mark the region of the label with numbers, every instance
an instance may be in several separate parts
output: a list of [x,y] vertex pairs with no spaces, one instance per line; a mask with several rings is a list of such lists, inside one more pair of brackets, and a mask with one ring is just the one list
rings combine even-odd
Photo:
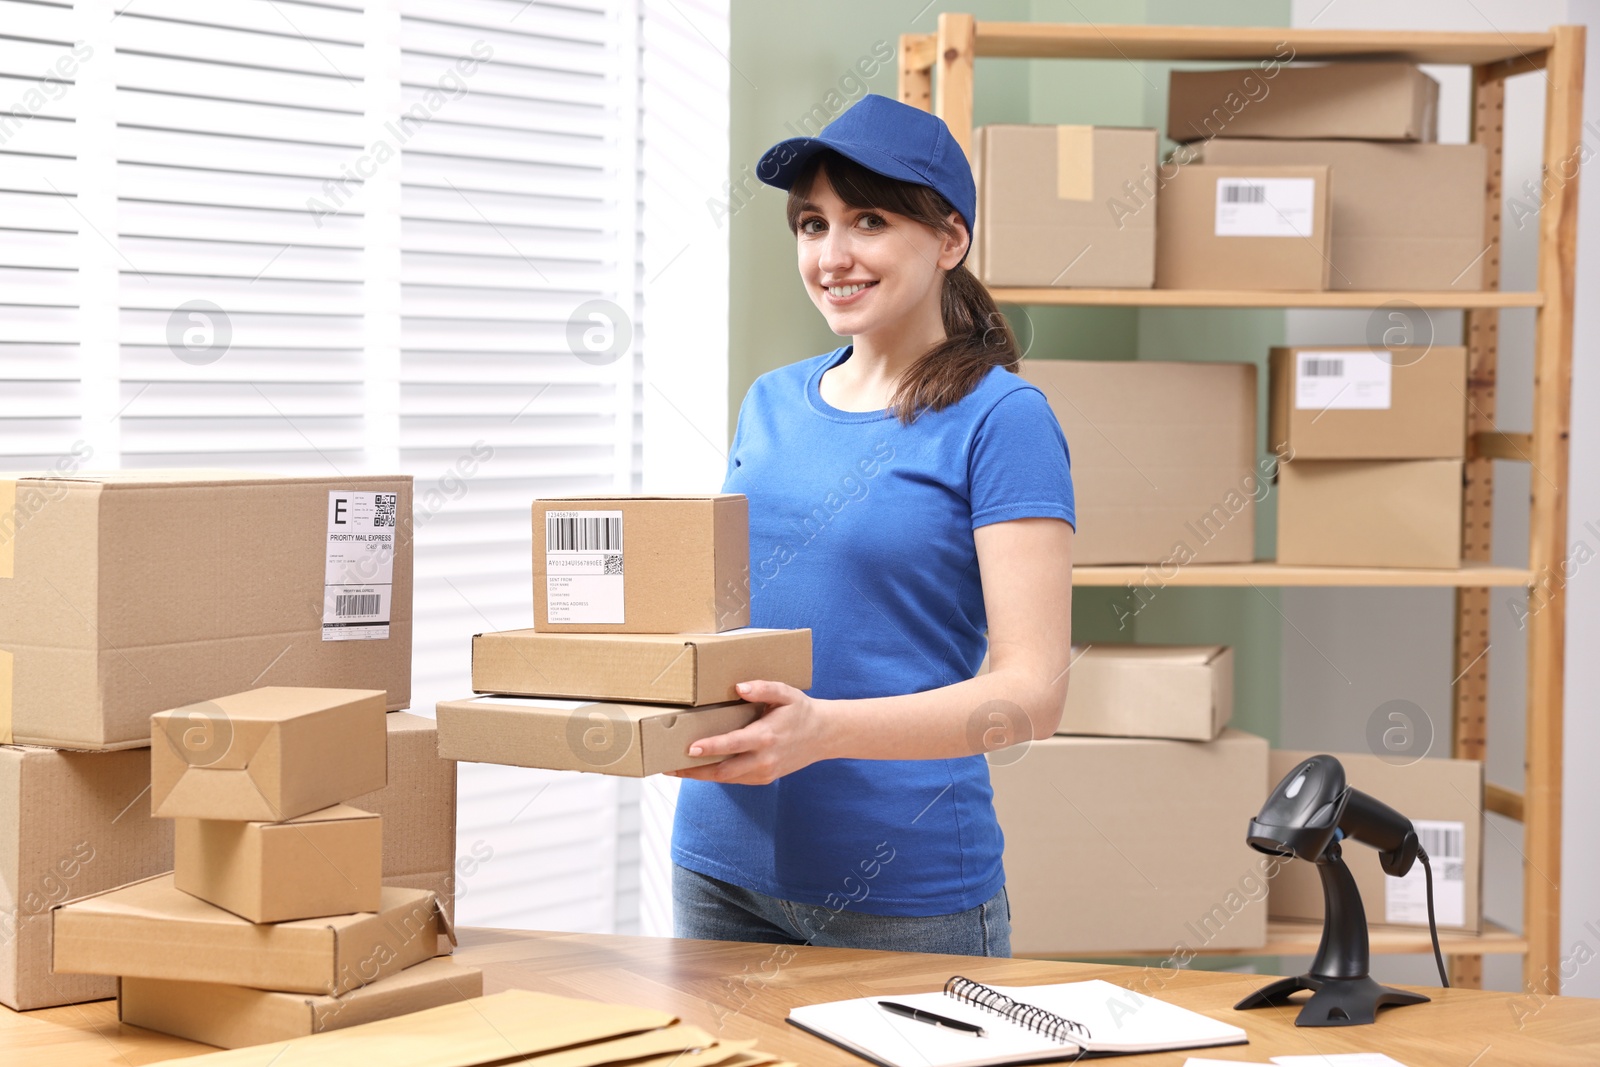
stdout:
[[[1413,824],[1432,865],[1436,922],[1440,926],[1460,926],[1464,924],[1466,892],[1464,852],[1465,824],[1458,821],[1413,820]],[[1404,878],[1386,877],[1385,923],[1426,925],[1428,920],[1425,870],[1419,859]]]
[[375,640],[388,639],[390,630],[394,556],[396,545],[398,493],[336,491],[329,492],[322,641]]
[[1392,385],[1392,364],[1376,351],[1301,351],[1296,354],[1295,381],[1295,409],[1322,411],[1337,409],[1370,410],[1386,410],[1391,407]]
[[1217,178],[1216,193],[1215,236],[1292,237],[1310,238],[1314,232],[1315,198],[1315,178],[1269,178]]
[[592,511],[546,511],[546,619],[547,623],[601,624],[625,622],[622,510]]

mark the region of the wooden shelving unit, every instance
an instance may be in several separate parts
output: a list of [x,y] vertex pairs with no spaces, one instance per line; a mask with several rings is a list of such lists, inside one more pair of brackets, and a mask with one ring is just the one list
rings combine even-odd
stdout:
[[[1538,586],[1542,608],[1527,617],[1526,784],[1522,793],[1491,784],[1486,787],[1485,808],[1524,823],[1524,915],[1521,935],[1488,924],[1482,936],[1440,935],[1457,986],[1480,986],[1483,954],[1522,953],[1525,987],[1552,994],[1559,988],[1563,675],[1566,601],[1559,571],[1566,548],[1568,456],[1577,193],[1576,160],[1580,153],[1584,29],[1568,25],[1533,34],[1396,32],[1275,28],[1061,25],[978,21],[968,14],[942,13],[936,33],[901,35],[899,99],[940,115],[970,155],[975,57],[1254,62],[1283,57],[1286,44],[1296,60],[1387,59],[1472,67],[1473,139],[1489,150],[1484,209],[1490,244],[1484,256],[1485,290],[1478,292],[1315,292],[996,288],[997,302],[1092,306],[1273,308],[1284,307],[1376,308],[1393,301],[1462,312],[1469,355],[1469,446],[1464,493],[1464,567],[1454,571],[1281,567],[1273,563],[1176,567],[1170,577],[1151,567],[1076,567],[1076,585],[1120,585],[1143,582],[1196,586],[1444,586],[1456,589],[1452,755],[1481,761],[1485,754],[1490,588]],[[1531,292],[1500,291],[1503,106],[1508,77],[1540,74],[1547,88],[1541,165],[1548,178],[1539,214],[1538,288]],[[1533,427],[1531,433],[1503,433],[1494,426],[1499,309],[1516,307],[1535,309]],[[1525,568],[1490,565],[1494,459],[1532,463],[1529,560]],[[1246,954],[1310,954],[1318,941],[1318,924],[1272,923],[1267,947]],[[1374,930],[1374,952],[1431,952],[1426,935]]]

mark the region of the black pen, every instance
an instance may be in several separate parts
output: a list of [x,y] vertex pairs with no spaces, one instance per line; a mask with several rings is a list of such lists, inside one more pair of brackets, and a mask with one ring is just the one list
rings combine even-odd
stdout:
[[978,1037],[985,1037],[985,1031],[979,1026],[959,1020],[948,1018],[937,1014],[894,1002],[881,1000],[877,1002],[879,1006],[889,1011],[918,1021],[971,1033]]

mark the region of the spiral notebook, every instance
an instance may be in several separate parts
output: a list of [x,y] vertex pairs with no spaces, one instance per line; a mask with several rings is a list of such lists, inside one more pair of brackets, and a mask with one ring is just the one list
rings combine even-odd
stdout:
[[[1042,1062],[1083,1057],[1165,1051],[1248,1043],[1244,1029],[1100,980],[1022,987],[990,986],[954,975],[939,992],[864,997],[791,1008],[788,1022],[884,1067],[975,1067]],[[984,1027],[983,1037],[897,1015],[877,1006],[882,999]]]

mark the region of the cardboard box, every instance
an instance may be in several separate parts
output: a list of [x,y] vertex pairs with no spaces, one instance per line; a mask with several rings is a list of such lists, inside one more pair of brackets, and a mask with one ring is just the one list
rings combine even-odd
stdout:
[[1172,70],[1169,76],[1167,136],[1180,143],[1218,138],[1318,138],[1434,142],[1437,138],[1438,83],[1413,64],[1398,62],[1335,62],[1300,66],[1276,66],[1270,73],[1258,67],[1216,70]]
[[1211,165],[1207,164],[1191,163],[1178,168],[1158,190],[1156,288],[1178,289],[1320,291],[1330,287],[1329,167],[1324,166],[1250,165]]
[[1021,375],[1043,390],[1072,448],[1075,497],[1080,524],[1072,545],[1075,564],[1250,562],[1254,557],[1254,502],[1265,494],[1256,469],[1256,369],[1253,364],[1054,360],[1024,360]]
[[[90,750],[146,746],[151,713],[259,685],[348,686],[385,690],[391,710],[409,706],[412,616],[411,477],[286,478],[238,472],[129,470],[102,474],[39,475],[0,481],[0,741]],[[363,616],[334,614],[375,608]]]
[[[1481,885],[1483,768],[1479,761],[1430,758],[1400,765],[1368,753],[1333,753],[1345,769],[1347,784],[1380,800],[1412,820],[1433,865],[1437,927],[1478,933],[1482,930]],[[1353,841],[1342,846],[1342,857],[1354,876],[1369,925],[1427,926],[1425,876],[1420,861],[1404,879],[1384,874],[1375,849]],[[1272,879],[1268,899],[1270,917],[1321,922],[1325,913],[1320,878],[1313,863],[1290,862]],[[1301,762],[1317,752],[1274,750],[1270,758],[1270,781],[1274,786]]]
[[583,496],[536,500],[533,509],[534,629],[543,632],[647,633],[716,633],[749,625],[749,532],[747,499],[741,494],[722,493],[696,496]]
[[340,803],[281,823],[178,819],[175,826],[175,886],[184,891],[257,923],[271,923],[378,910],[382,885],[382,820],[376,815]]
[[1149,288],[1154,282],[1156,218],[1152,205],[1159,140],[1155,130],[1088,126],[990,125],[976,130],[974,161],[979,219],[970,267],[988,286]]
[[384,786],[386,779],[386,728],[384,693],[370,690],[265,687],[159,713],[151,717],[151,810],[157,817],[276,821],[296,818]]
[[1332,174],[1332,231],[1330,289],[1343,290],[1477,291],[1483,288],[1483,261],[1488,242],[1485,232],[1484,197],[1488,158],[1482,144],[1408,144],[1350,141],[1217,140],[1204,143],[1200,153],[1205,162],[1235,166],[1277,164],[1326,165]]
[[82,753],[18,746],[0,746],[0,1003],[18,1011],[102,999],[115,994],[114,979],[102,976],[51,974],[50,907],[72,897],[98,892],[172,869],[173,850],[172,824],[152,817],[142,800],[151,780],[147,751]]
[[995,806],[1005,838],[1005,869],[1012,914],[1011,942],[1014,953],[1044,955],[1148,951],[1196,954],[1211,949],[1260,947],[1266,942],[1265,857],[1245,845],[1246,828],[1266,795],[1268,745],[1264,739],[1229,728],[1214,742],[1190,742],[1144,739],[1052,737],[1030,742],[1021,759],[991,767]]
[[738,700],[735,683],[759,678],[781,681],[805,690],[812,686],[812,631],[745,627],[717,634],[612,634],[542,633],[530,629],[478,634],[473,639],[472,681],[474,692],[629,702],[649,702],[696,706]]
[[1270,353],[1269,447],[1298,459],[1462,459],[1465,454],[1466,425],[1467,353],[1464,347],[1437,346],[1416,350],[1327,345],[1303,347],[1273,347]]
[[1331,461],[1295,461],[1280,465],[1278,473],[1278,562],[1287,565],[1453,568],[1461,566],[1463,463],[1459,460]]
[[271,924],[256,924],[177,889],[171,873],[54,907],[54,966],[56,971],[233,984],[290,992],[339,995],[442,953],[441,939],[453,943],[454,935],[429,891],[384,888],[379,911]]
[[437,723],[432,719],[409,713],[392,713],[386,716],[388,739],[387,784],[381,789],[349,800],[350,806],[382,816],[384,886],[436,890],[445,914],[454,921],[457,803],[457,763],[439,756]]
[[439,752],[446,759],[560,770],[574,770],[637,777],[719,762],[722,757],[690,757],[686,752],[693,741],[737,730],[760,717],[762,704],[733,702],[689,709],[658,705],[504,696],[484,696],[438,704]]
[[305,1035],[356,1026],[482,995],[482,972],[477,968],[459,965],[447,957],[420,962],[396,974],[359,987],[339,997],[267,991],[236,985],[131,977],[120,980],[118,1014],[119,1022],[227,1049],[278,1042]]
[[1228,646],[1177,646],[1096,644],[1074,652],[1068,692],[1058,734],[1164,738],[1209,741],[1218,736],[1231,718],[1233,707],[1233,654]]

